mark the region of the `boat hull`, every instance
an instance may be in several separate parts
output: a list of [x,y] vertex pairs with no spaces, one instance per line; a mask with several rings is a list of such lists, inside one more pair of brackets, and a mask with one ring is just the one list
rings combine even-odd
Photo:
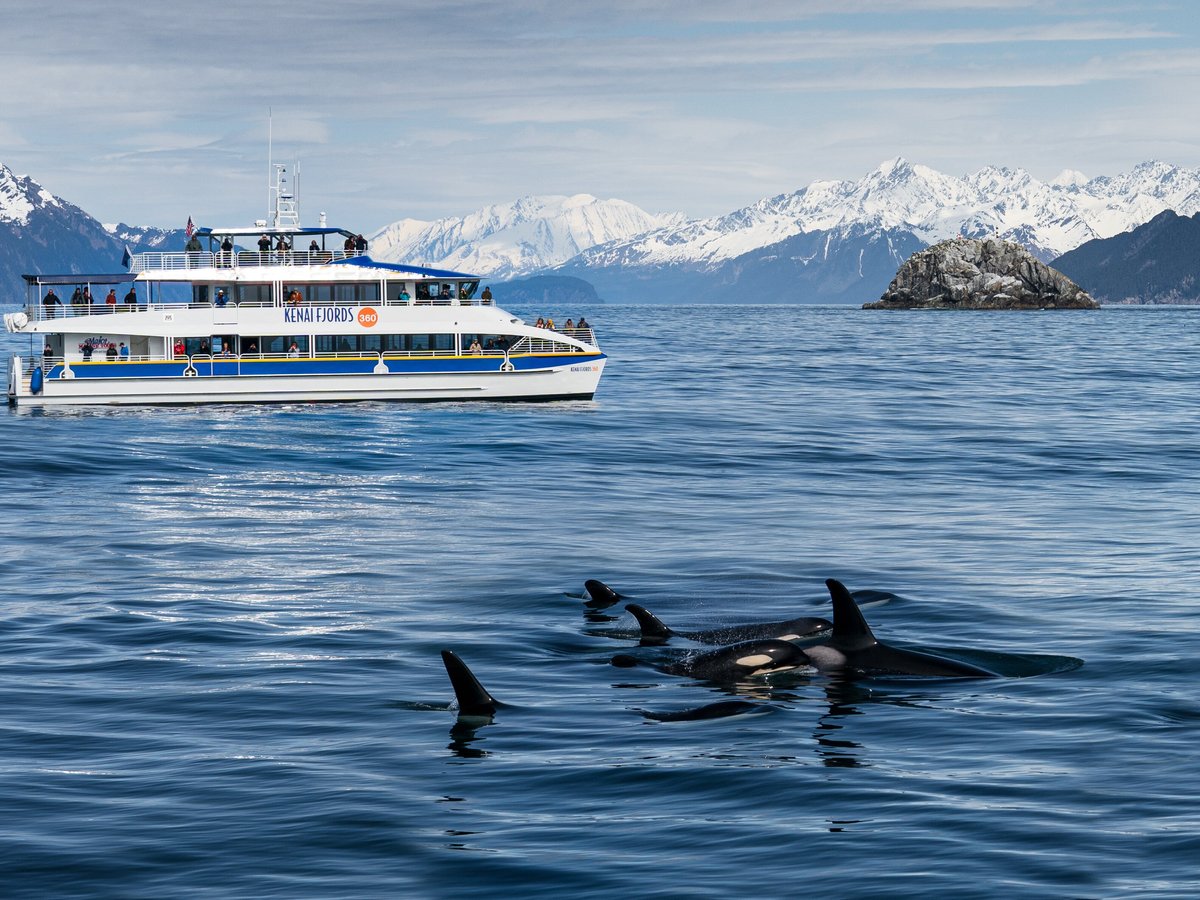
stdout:
[[27,407],[82,405],[187,405],[221,403],[388,401],[537,401],[593,398],[604,367],[605,356],[573,360],[568,364],[553,367],[519,368],[512,371],[366,372],[336,374],[254,374],[159,377],[115,377],[97,376],[62,378],[57,371],[43,381],[41,393],[33,394],[27,388],[9,397],[11,403]]

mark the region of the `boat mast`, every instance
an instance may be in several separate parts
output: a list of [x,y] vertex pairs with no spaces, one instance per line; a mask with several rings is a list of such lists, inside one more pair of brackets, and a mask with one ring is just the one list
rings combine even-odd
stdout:
[[268,218],[274,230],[283,227],[300,227],[298,203],[299,165],[298,159],[294,164],[293,185],[291,190],[287,189],[286,166],[273,163],[273,115],[269,107],[268,150]]

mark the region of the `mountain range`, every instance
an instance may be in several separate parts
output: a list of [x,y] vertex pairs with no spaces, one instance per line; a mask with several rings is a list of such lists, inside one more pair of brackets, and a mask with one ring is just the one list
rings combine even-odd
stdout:
[[[371,253],[374,258],[479,273],[497,284],[541,278],[531,289],[545,296],[566,289],[575,303],[591,295],[578,281],[592,285],[604,300],[650,302],[786,302],[859,303],[877,298],[909,255],[946,237],[997,235],[1020,243],[1046,262],[1089,244],[1123,236],[1168,210],[1183,218],[1200,212],[1200,171],[1148,161],[1119,176],[1090,178],[1069,170],[1044,183],[1021,169],[991,167],[957,178],[897,157],[857,180],[817,182],[720,216],[692,220],[680,213],[652,214],[622,200],[600,200],[589,195],[531,197],[432,222],[402,219],[370,235]],[[126,246],[135,251],[183,248],[183,230],[102,224],[83,211],[0,164],[0,283],[19,290],[19,274],[36,271],[114,271]],[[1105,269],[1105,278],[1136,264],[1124,255]],[[1097,297],[1109,296],[1085,277],[1075,279]],[[1136,279],[1121,289],[1122,297],[1137,296]]]
[[1103,240],[1092,241],[1068,252],[1054,261],[1054,267],[1088,290],[1101,304],[1197,304],[1200,297],[1200,214],[1185,217],[1168,210],[1159,214],[1148,222],[1128,232]]
[[[1046,263],[1088,242],[1119,235],[1170,209],[1187,216],[1200,210],[1200,172],[1151,160],[1119,176],[1089,178],[1069,169],[1046,183],[1019,169],[992,167],[958,178],[897,157],[856,181],[819,181],[717,217],[690,220],[680,214],[636,215],[624,204],[592,198],[528,198],[508,207],[492,207],[464,218],[416,223],[406,220],[381,231],[372,245],[375,256],[398,261],[402,257],[432,266],[460,267],[502,279],[545,273],[572,276],[592,283],[605,299],[682,302],[788,302],[857,303],[878,298],[905,259],[917,250],[958,234],[970,237],[998,236],[1019,242]],[[575,228],[573,241],[562,240],[564,211],[589,210],[588,230]],[[641,221],[666,220],[646,230],[636,231]],[[389,238],[381,247],[379,238],[403,234],[403,242]],[[596,242],[585,248],[584,233]]]

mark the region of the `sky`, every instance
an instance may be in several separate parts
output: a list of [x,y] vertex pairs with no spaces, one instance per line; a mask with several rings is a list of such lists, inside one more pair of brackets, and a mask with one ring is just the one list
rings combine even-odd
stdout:
[[276,163],[300,162],[299,199],[303,225],[327,211],[329,223],[367,233],[399,219],[454,217],[530,195],[583,193],[629,201],[650,212],[719,215],[820,180],[857,179],[896,155],[956,176],[990,165],[1023,168],[1045,181],[1070,168],[1090,176],[1118,174],[1147,159],[1200,167],[1200,16],[1191,0],[678,0],[502,0],[289,0],[231,4],[73,0],[0,0],[0,162],[105,222],[165,227],[248,224],[268,212],[268,133]]

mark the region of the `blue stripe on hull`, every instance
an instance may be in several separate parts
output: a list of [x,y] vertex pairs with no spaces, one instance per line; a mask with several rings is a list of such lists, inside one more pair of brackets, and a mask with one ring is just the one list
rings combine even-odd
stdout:
[[[328,375],[374,374],[378,359],[303,359],[237,360],[218,359],[195,363],[197,377],[225,376]],[[170,378],[183,377],[187,361],[137,362],[105,362],[72,363],[72,371],[76,378]],[[495,357],[456,357],[451,358],[384,359],[391,374],[421,374],[482,373],[499,371],[504,359]],[[590,363],[606,359],[605,354],[577,355],[557,356],[513,356],[510,360],[514,368],[521,371],[551,369],[574,363]],[[47,379],[61,379],[63,366],[59,364],[52,367],[46,375]]]

